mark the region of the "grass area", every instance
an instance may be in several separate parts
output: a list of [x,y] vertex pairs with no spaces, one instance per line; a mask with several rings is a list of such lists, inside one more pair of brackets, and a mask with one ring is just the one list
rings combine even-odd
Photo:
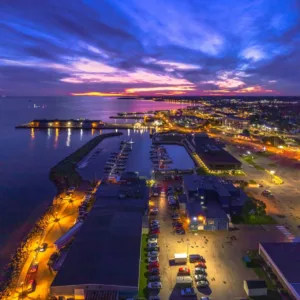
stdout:
[[268,288],[268,295],[263,297],[252,297],[248,299],[259,300],[279,300],[283,298],[281,297],[273,283],[266,273],[263,268],[259,267],[254,267],[253,269],[256,274],[261,280],[265,280],[266,283]]
[[61,161],[55,166],[51,168],[49,177],[51,181],[55,183],[58,189],[63,189],[67,187],[73,186],[77,186],[81,183],[82,179],[76,169],[76,165],[87,155],[88,155],[90,151],[98,145],[103,139],[114,136],[122,135],[122,133],[117,133],[111,132],[113,133],[109,133],[97,136],[89,141],[77,150]]
[[148,294],[147,285],[147,276],[146,278],[147,270],[147,265],[146,261],[147,257],[147,253],[145,250],[145,249],[147,245],[147,239],[148,235],[147,234],[143,234],[142,236],[141,249],[140,265],[139,272],[139,286],[138,297],[141,298],[147,298],[147,292]]
[[251,179],[249,180],[249,184],[257,184],[257,182],[255,180]]
[[206,170],[202,168],[198,168],[197,170],[197,174],[200,175],[209,175],[209,174]]
[[256,216],[250,215],[252,216],[232,216],[232,223],[235,224],[239,224],[258,225],[264,225],[277,224],[277,223],[272,217],[268,215],[260,216]]
[[259,165],[254,162],[254,157],[252,155],[248,155],[246,156],[242,156],[242,159],[246,162],[251,165],[258,170],[264,171],[265,169]]
[[268,288],[268,294],[267,296],[259,297],[249,297],[249,299],[258,300],[274,300],[278,300],[282,299],[279,294],[271,279],[269,277],[265,271],[261,266],[261,262],[262,258],[259,255],[257,250],[249,250],[248,252],[247,250],[247,255],[251,258],[253,262],[253,266],[252,268],[254,272],[255,272],[259,279],[264,280],[265,280],[266,283]]

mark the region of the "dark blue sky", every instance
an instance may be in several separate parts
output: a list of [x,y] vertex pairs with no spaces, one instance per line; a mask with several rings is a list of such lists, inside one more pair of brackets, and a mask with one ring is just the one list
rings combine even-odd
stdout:
[[175,94],[202,95],[238,94],[243,95],[300,95],[300,0],[84,0],[0,0],[0,94],[11,95],[67,95],[71,93],[85,93],[90,92],[118,94],[131,93],[149,95]]

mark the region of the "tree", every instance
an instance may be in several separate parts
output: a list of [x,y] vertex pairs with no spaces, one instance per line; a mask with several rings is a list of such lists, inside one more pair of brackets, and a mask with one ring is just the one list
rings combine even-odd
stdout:
[[250,137],[250,131],[248,129],[244,129],[242,133],[243,133],[243,135]]
[[250,215],[255,216],[262,216],[266,215],[266,204],[262,201],[258,200],[254,198],[249,198],[245,203],[243,212],[246,217]]

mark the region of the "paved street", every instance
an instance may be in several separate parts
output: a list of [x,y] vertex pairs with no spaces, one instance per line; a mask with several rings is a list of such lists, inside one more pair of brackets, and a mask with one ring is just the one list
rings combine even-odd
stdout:
[[[258,170],[242,160],[238,155],[246,152],[246,150],[242,150],[232,145],[227,145],[226,148],[230,153],[239,159],[242,163],[243,169],[247,175],[244,180],[254,179],[258,183],[263,184],[263,188],[250,188],[246,190],[251,192],[255,198],[262,200],[267,204],[267,210],[275,219],[278,223],[285,226],[296,236],[300,235],[300,200],[299,202],[300,194],[300,172],[299,167],[295,166],[296,162],[276,156],[264,157],[266,156],[257,156],[256,163],[261,166],[267,169],[275,169],[277,174],[283,179],[284,183],[281,185],[275,185],[271,180],[271,176],[264,171]],[[261,196],[261,192],[265,189],[270,189],[274,195],[276,199],[271,199]]]
[[[44,252],[39,252],[36,254],[33,247],[31,254],[23,268],[20,276],[17,290],[12,299],[47,299],[49,292],[49,288],[56,274],[49,268],[47,264],[51,255],[55,252],[55,248],[53,244],[55,241],[72,227],[78,215],[78,206],[81,202],[84,196],[84,191],[78,189],[73,195],[71,201],[67,200],[63,200],[60,205],[57,214],[50,223],[41,239],[37,244],[47,243],[49,248]],[[38,270],[36,276],[36,280],[37,284],[35,292],[22,296],[22,291],[21,282],[24,282],[23,291],[26,291],[26,276],[33,261],[38,261]],[[58,221],[54,220],[57,216]]]
[[[179,266],[171,266],[170,262],[176,253],[201,254],[206,260],[208,278],[210,285],[210,289],[204,289],[201,293],[197,290],[197,297],[210,294],[212,299],[219,299],[226,300],[241,299],[245,297],[245,293],[243,289],[243,279],[256,279],[256,276],[252,270],[245,267],[241,259],[247,250],[252,249],[257,249],[258,242],[277,241],[284,241],[284,236],[273,226],[239,226],[238,230],[230,232],[228,231],[222,231],[212,232],[204,231],[196,235],[189,233],[185,235],[175,235],[172,230],[171,211],[168,206],[164,193],[156,201],[154,197],[152,200],[157,202],[159,209],[159,213],[157,218],[160,222],[161,227],[159,240],[160,252],[159,260],[162,284],[163,287],[160,292],[161,299],[181,299],[180,293],[180,289],[175,288],[175,284],[177,273]],[[188,263],[186,266],[191,269],[192,276],[193,278],[193,264]],[[236,237],[236,241],[231,240],[232,235]]]

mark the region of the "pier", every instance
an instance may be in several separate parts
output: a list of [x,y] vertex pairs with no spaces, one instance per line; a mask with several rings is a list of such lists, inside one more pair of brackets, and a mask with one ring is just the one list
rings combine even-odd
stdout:
[[18,129],[22,128],[27,129],[32,129],[30,128],[42,129],[54,128],[63,129],[84,129],[88,130],[93,129],[136,129],[145,128],[150,129],[155,127],[139,122],[132,124],[118,124],[102,122],[101,120],[77,119],[62,120],[54,119],[38,119],[36,120],[32,120],[31,122],[15,126]]

